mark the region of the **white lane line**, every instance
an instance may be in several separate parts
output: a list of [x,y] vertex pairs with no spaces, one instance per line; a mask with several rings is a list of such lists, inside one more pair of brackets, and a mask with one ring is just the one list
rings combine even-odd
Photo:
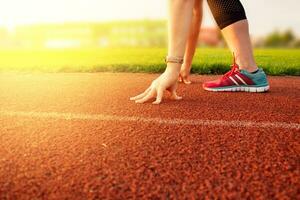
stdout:
[[115,115],[93,114],[82,114],[70,113],[48,112],[34,112],[12,111],[0,111],[0,116],[5,117],[15,117],[38,118],[54,119],[71,120],[77,120],[100,121],[109,121],[132,122],[155,123],[161,124],[172,125],[183,125],[206,126],[217,126],[234,127],[241,128],[239,127],[254,128],[275,128],[292,129],[296,129],[296,130],[300,129],[300,124],[298,123],[272,122],[265,122],[243,121],[236,121],[216,120],[194,119],[182,119],[176,118],[172,119],[154,118],[144,117],[140,116],[119,116]]

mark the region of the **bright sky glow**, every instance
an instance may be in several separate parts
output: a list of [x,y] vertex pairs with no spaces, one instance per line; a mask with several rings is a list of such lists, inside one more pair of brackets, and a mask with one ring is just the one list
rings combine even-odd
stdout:
[[[20,24],[26,24],[52,22],[81,21],[108,21],[115,20],[138,19],[166,19],[167,13],[166,14],[167,0],[82,0],[0,0],[0,26],[13,27]],[[272,31],[275,29],[283,29],[292,28],[300,36],[300,0],[242,0],[246,10],[250,23],[251,32],[255,35],[261,35]],[[214,22],[210,15],[207,7],[205,7],[205,13],[204,24],[207,26],[212,26]]]

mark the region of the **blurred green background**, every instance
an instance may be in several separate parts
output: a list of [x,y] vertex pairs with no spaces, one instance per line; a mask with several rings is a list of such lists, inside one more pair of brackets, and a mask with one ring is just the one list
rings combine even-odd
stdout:
[[[112,0],[108,2],[103,2],[96,0],[79,0],[75,1],[67,0],[61,1],[57,0],[45,1],[30,0],[22,2],[16,0],[12,0],[2,4],[0,8],[0,64],[0,71],[79,72],[92,72],[109,71],[142,72],[154,73],[163,71],[165,65],[163,61],[167,51],[167,1],[154,0],[148,1],[129,0],[125,1]],[[248,15],[252,40],[258,65],[264,68],[269,75],[300,75],[300,39],[299,35],[300,19],[299,13],[296,7],[300,2],[293,0],[286,0],[283,8],[281,2],[268,0],[264,1],[246,1],[242,0]],[[194,60],[192,72],[203,74],[221,74],[229,69],[232,59],[232,54],[227,48],[219,30],[212,18],[205,0],[204,17],[198,43],[198,50]]]

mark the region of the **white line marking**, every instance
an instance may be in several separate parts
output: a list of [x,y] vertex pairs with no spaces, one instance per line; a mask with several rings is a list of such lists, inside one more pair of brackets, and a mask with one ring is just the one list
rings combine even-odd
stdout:
[[0,116],[5,117],[15,117],[38,118],[54,119],[71,120],[71,121],[78,120],[101,121],[109,121],[132,122],[155,123],[161,124],[172,125],[182,125],[205,126],[216,126],[235,127],[239,128],[243,127],[250,128],[275,128],[292,129],[296,129],[296,130],[300,129],[300,123],[271,122],[265,122],[243,121],[237,121],[215,120],[193,119],[182,119],[176,118],[172,119],[152,118],[133,116],[119,116],[115,115],[93,114],[80,114],[70,113],[48,112],[33,112],[11,111],[0,111]]

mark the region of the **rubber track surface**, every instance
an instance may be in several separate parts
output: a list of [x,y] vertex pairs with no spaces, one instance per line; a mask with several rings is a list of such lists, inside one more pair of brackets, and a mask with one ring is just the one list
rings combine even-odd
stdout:
[[[264,94],[236,93],[215,93],[202,90],[201,85],[203,81],[215,79],[217,76],[193,76],[194,85],[180,85],[178,92],[185,99],[176,102],[168,99],[168,94],[161,105],[157,106],[151,104],[137,105],[129,101],[129,97],[141,92],[158,75],[117,73],[81,74],[23,74],[1,73],[0,81],[0,199],[158,199],[299,199],[300,165],[300,138],[299,134],[300,114],[300,77],[270,77],[271,91]],[[174,118],[181,123],[170,123]]]

